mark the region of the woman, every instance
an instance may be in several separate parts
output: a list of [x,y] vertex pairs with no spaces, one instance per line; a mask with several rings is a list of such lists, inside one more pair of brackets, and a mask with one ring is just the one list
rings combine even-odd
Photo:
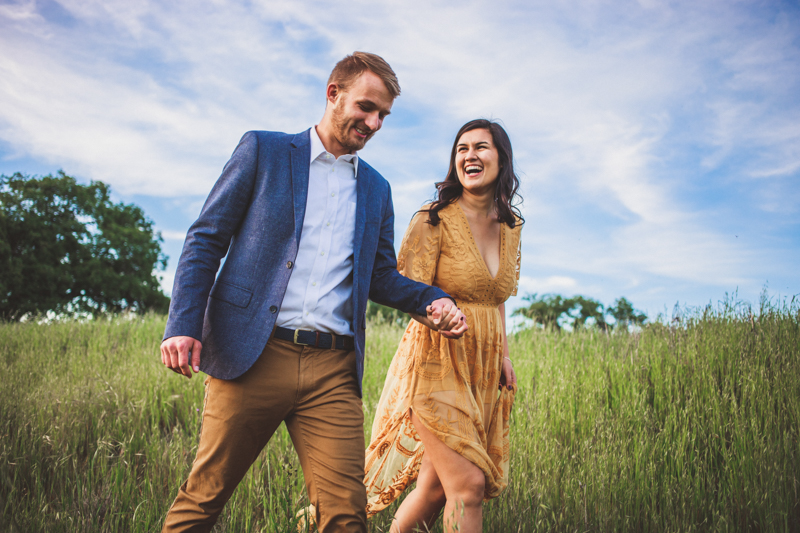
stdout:
[[513,170],[511,144],[505,131],[497,124],[483,119],[470,121],[459,130],[451,154],[449,171],[445,180],[438,184],[437,200],[416,214],[404,238],[398,261],[399,270],[410,278],[440,287],[454,297],[467,318],[469,329],[460,340],[450,340],[412,320],[407,328],[389,370],[372,429],[372,441],[366,452],[367,513],[370,517],[387,506],[414,481],[418,483],[398,509],[390,531],[397,533],[411,532],[416,527],[431,526],[444,506],[444,531],[476,532],[482,529],[482,500],[496,497],[507,486],[509,455],[509,415],[517,385],[505,333],[505,300],[516,293],[519,271],[519,247],[522,218],[514,205],[520,183]]

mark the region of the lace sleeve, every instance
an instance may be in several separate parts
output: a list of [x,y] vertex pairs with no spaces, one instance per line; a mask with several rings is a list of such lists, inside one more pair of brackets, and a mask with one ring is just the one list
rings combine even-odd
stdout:
[[435,276],[441,243],[441,223],[437,226],[433,226],[427,223],[428,217],[427,212],[418,212],[413,218],[404,236],[398,256],[398,271],[403,275],[413,280],[432,285]]

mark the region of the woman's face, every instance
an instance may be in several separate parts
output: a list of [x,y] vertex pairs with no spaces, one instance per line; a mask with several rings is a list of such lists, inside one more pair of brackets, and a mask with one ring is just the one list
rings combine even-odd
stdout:
[[480,195],[488,193],[493,194],[500,167],[499,162],[499,155],[494,143],[490,131],[486,129],[474,129],[464,133],[457,142],[456,148],[455,163],[458,179],[465,190],[473,194]]

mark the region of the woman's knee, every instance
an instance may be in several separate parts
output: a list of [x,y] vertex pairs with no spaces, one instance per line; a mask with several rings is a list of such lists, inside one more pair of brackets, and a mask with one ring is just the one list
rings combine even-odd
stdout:
[[452,500],[460,503],[466,506],[476,506],[482,503],[485,491],[485,485],[486,481],[484,473],[476,467],[463,475],[457,484],[453,493],[447,496],[447,500]]
[[417,482],[416,489],[425,494],[425,499],[433,503],[437,503],[443,506],[446,501],[446,496],[444,488],[436,475],[432,476],[419,476]]

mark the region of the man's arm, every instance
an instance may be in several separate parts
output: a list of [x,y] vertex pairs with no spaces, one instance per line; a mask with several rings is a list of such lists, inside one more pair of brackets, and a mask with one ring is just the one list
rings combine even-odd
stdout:
[[198,218],[189,229],[176,272],[167,324],[161,348],[163,363],[174,371],[191,377],[189,358],[191,352],[191,365],[196,373],[199,369],[203,321],[208,298],[222,258],[226,255],[233,235],[239,226],[249,204],[255,182],[258,154],[258,141],[255,132],[248,132],[242,138],[230,159],[226,164],[220,177],[212,189]]
[[440,289],[408,278],[399,273],[397,269],[397,261],[394,249],[394,218],[391,189],[389,188],[383,211],[383,218],[381,222],[380,235],[371,280],[369,297],[374,301],[409,313],[418,321],[450,338],[458,338],[467,330],[466,318],[457,307],[454,299]]

